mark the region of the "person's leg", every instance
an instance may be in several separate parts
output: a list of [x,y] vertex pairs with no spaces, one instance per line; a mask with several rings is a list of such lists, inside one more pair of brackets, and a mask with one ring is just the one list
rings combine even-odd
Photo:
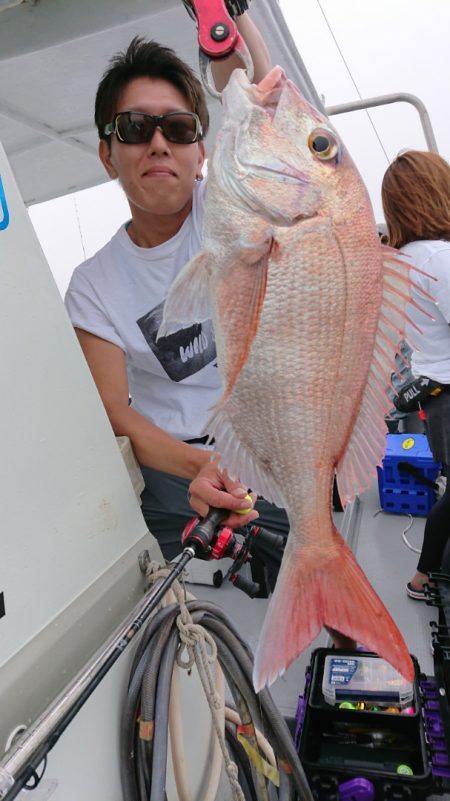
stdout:
[[169,560],[181,553],[183,547],[181,542],[181,538],[184,527],[196,515],[188,500],[187,493],[190,481],[185,479],[145,467],[141,467],[145,483],[145,488],[141,496],[142,508],[142,513],[150,531],[157,539],[164,557]]
[[[445,493],[431,509],[426,522],[422,549],[416,573],[407,586],[407,593],[412,597],[423,598],[423,584],[427,582],[427,572],[439,572],[445,547],[450,534],[450,486],[447,485]],[[441,464],[443,471],[448,472],[448,466],[450,462],[450,393],[443,392],[436,397],[428,399],[424,404],[426,435],[435,462]],[[419,591],[419,595],[415,596],[414,591]]]
[[423,543],[416,573],[409,583],[408,587],[419,592],[428,580],[428,572],[438,572],[441,568],[445,548],[450,539],[450,484],[448,481],[444,494],[432,507],[428,515],[425,526]]
[[289,522],[285,510],[273,504],[267,502],[264,498],[258,497],[254,508],[259,512],[259,517],[254,524],[260,526],[286,539],[289,532]]

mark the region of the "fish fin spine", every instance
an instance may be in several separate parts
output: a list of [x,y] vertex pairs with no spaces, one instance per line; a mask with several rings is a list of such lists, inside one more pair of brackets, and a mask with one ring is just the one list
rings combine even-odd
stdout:
[[391,385],[391,377],[395,369],[395,357],[400,348],[400,343],[405,335],[405,326],[407,321],[420,331],[415,323],[410,318],[406,310],[407,303],[411,303],[429,316],[417,300],[411,299],[411,291],[413,287],[420,290],[423,296],[427,297],[426,291],[417,286],[410,274],[415,268],[390,248],[382,247],[383,264],[382,281],[382,300],[371,362],[359,412],[345,451],[336,468],[339,493],[344,504],[369,487],[377,465],[381,465],[385,450],[387,429],[384,421],[393,404],[387,393]]

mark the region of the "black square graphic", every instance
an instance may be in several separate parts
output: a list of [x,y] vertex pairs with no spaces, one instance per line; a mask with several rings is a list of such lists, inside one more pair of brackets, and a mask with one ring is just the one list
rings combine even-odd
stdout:
[[181,329],[166,337],[156,340],[158,330],[162,321],[164,301],[136,321],[147,343],[171,380],[178,382],[196,373],[210,363],[216,360],[216,351],[212,321],[210,320],[192,325],[188,328]]

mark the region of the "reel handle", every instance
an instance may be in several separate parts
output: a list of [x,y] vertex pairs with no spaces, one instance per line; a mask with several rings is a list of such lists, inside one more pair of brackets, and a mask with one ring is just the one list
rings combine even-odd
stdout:
[[246,593],[252,599],[258,596],[260,589],[260,585],[238,574],[233,574],[230,578],[231,583],[239,589]]

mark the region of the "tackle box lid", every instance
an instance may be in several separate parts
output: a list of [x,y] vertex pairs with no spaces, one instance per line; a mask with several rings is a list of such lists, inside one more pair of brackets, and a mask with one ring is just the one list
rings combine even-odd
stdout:
[[406,459],[410,458],[417,459],[423,459],[434,462],[426,434],[417,434],[413,433],[401,434],[387,434],[386,439],[385,458],[397,458]]
[[412,702],[414,695],[414,684],[406,680],[387,662],[381,658],[364,655],[359,655],[356,651],[354,655],[347,655],[331,654],[325,657],[322,684],[322,691],[325,701],[331,705],[347,700],[365,698],[383,704],[398,704],[402,706],[407,706]]

